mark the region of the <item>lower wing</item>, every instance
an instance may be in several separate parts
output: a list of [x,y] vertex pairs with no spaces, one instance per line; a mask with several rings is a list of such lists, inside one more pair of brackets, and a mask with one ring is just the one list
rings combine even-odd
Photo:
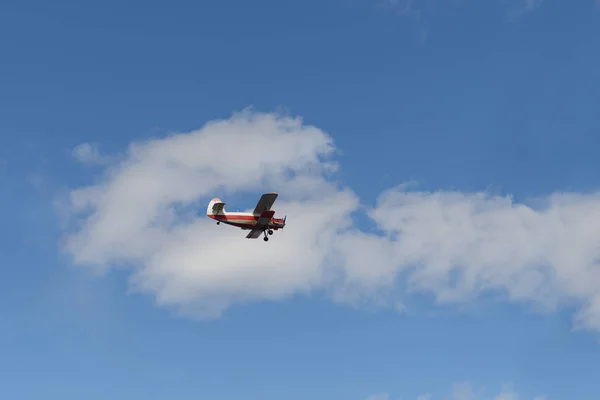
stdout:
[[245,238],[252,239],[256,239],[267,229],[272,218],[275,212],[271,210],[269,211],[264,211],[253,228],[248,234]]

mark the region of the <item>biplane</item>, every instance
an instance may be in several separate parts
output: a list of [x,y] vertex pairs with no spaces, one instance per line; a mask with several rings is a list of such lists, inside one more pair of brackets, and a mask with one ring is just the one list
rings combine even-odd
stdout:
[[262,195],[252,213],[240,212],[228,212],[224,209],[226,204],[218,198],[213,198],[208,205],[207,212],[208,217],[217,221],[217,226],[221,223],[238,227],[244,230],[250,230],[246,237],[249,239],[257,239],[262,233],[265,242],[269,240],[269,235],[272,235],[274,230],[283,229],[286,224],[287,215],[282,219],[274,218],[275,211],[271,209],[278,196],[278,193],[267,193]]

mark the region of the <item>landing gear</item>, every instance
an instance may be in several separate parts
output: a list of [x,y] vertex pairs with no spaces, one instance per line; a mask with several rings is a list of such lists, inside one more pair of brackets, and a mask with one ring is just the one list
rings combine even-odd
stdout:
[[273,230],[269,229],[268,232],[269,235],[273,235]]
[[220,221],[217,221],[216,224],[219,225],[220,223]]
[[[268,233],[268,232],[265,230],[264,232],[263,230],[264,238],[263,240],[266,242],[269,240],[268,235],[267,237]],[[270,232],[269,232],[270,235],[272,233]]]

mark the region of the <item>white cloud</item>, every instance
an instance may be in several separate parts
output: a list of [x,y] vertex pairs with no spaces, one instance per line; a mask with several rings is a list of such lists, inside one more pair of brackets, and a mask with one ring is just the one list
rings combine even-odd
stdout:
[[518,3],[511,13],[511,17],[514,21],[527,13],[534,11],[539,8],[542,4],[544,0],[518,0],[517,3]]
[[513,389],[511,384],[505,384],[499,393],[491,395],[487,393],[486,389],[484,387],[474,388],[471,383],[465,382],[454,384],[451,400],[520,400],[517,394]]
[[[383,0],[383,4],[389,6],[402,15],[414,15],[423,16],[423,14],[429,14],[442,11],[451,10],[467,6],[470,4],[476,4],[476,1],[462,0]],[[541,6],[544,0],[512,0],[510,6],[510,16],[512,20],[516,20],[525,14],[536,10]],[[506,4],[506,0],[501,0],[502,4]]]
[[[472,384],[468,382],[461,382],[455,384],[449,396],[448,395],[440,396],[436,396],[428,393],[418,396],[416,400],[435,400],[439,399],[462,400],[520,400],[522,399],[513,389],[511,384],[505,384],[499,392],[492,392],[491,394],[483,387],[474,388]],[[368,397],[367,400],[390,400],[395,399],[386,393],[378,394]],[[547,400],[544,398],[539,396],[532,400]]]
[[[83,217],[80,229],[67,238],[66,249],[73,255],[75,263],[105,266],[124,262],[135,266],[132,282],[137,289],[155,293],[160,304],[181,306],[186,311],[206,315],[216,315],[235,302],[256,299],[275,299],[321,286],[326,280],[325,261],[341,229],[350,224],[349,213],[357,207],[358,200],[352,192],[339,189],[325,178],[333,166],[322,159],[335,151],[331,138],[319,129],[303,125],[300,119],[244,111],[228,120],[209,123],[201,130],[130,145],[127,159],[107,170],[104,183],[75,190],[71,193],[71,210]],[[260,193],[267,189],[282,192],[276,210],[289,214],[288,222],[295,228],[280,232],[269,244],[245,239],[245,233],[231,227],[217,226],[204,215],[206,204],[217,193],[222,193],[224,199],[240,191],[255,194],[246,206],[252,208]]]
[[367,400],[390,400],[390,398],[388,394],[386,393],[378,393],[380,394],[375,394],[368,397]]
[[[108,166],[100,183],[72,190],[69,206],[77,224],[66,238],[66,248],[77,264],[106,267],[127,265],[132,269],[132,289],[153,293],[159,304],[177,307],[183,312],[204,316],[216,316],[235,303],[259,300],[274,300],[324,289],[334,301],[398,306],[402,294],[396,284],[399,277],[406,277],[410,290],[432,292],[439,303],[468,303],[490,290],[505,294],[510,301],[530,302],[551,310],[563,304],[578,304],[577,325],[600,329],[600,245],[600,194],[555,194],[540,200],[543,208],[514,203],[509,197],[496,197],[480,193],[441,192],[430,193],[399,186],[382,193],[375,207],[367,211],[384,235],[367,234],[353,225],[352,214],[361,208],[356,194],[333,180],[336,163],[330,160],[337,152],[330,136],[316,127],[303,125],[301,118],[255,113],[246,110],[229,119],[211,122],[199,130],[132,144],[124,160]],[[281,192],[275,208],[278,214],[288,214],[288,226],[268,243],[244,239],[245,233],[232,227],[218,226],[205,216],[206,203],[217,194],[232,206],[252,208],[260,193],[272,190]]]
[[[432,17],[445,14],[450,15],[455,14],[457,10],[463,9],[480,2],[480,0],[475,1],[463,0],[380,0],[379,4],[383,7],[390,10],[404,17],[408,17],[411,22],[415,24],[415,29],[420,42],[426,42],[436,29]],[[512,3],[506,4],[506,0],[496,0],[501,2],[500,7],[506,7],[502,13],[506,13],[508,21],[515,22],[523,16],[536,10],[542,5],[543,0],[512,0]]]
[[392,248],[392,264],[398,268],[412,268],[409,283],[413,290],[423,290],[433,293],[440,303],[468,302],[488,290],[500,290],[516,301],[531,301],[550,310],[561,304],[574,301],[582,305],[577,317],[578,323],[600,330],[600,272],[599,268],[600,250],[598,243],[600,224],[595,222],[600,216],[600,194],[555,194],[545,199],[546,207],[538,209],[515,203],[508,197],[494,197],[479,193],[438,192],[434,193],[410,192],[398,187],[383,194],[371,216],[388,235],[388,243]]
[[83,143],[78,145],[73,149],[72,154],[75,159],[79,162],[85,164],[105,164],[111,161],[109,157],[101,155],[97,144]]
[[386,3],[392,6],[398,11],[403,14],[411,11],[413,6],[413,0],[387,0],[387,2]]

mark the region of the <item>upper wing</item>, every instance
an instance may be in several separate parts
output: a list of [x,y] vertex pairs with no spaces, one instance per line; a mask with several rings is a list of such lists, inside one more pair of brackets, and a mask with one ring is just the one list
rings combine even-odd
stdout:
[[252,230],[250,231],[246,237],[250,239],[255,239],[259,237],[262,233],[262,232],[266,230],[272,218],[275,213],[274,211],[264,211],[260,216]]
[[259,215],[266,211],[269,211],[271,208],[276,199],[277,199],[278,195],[277,193],[267,193],[262,195],[257,204],[252,214]]

